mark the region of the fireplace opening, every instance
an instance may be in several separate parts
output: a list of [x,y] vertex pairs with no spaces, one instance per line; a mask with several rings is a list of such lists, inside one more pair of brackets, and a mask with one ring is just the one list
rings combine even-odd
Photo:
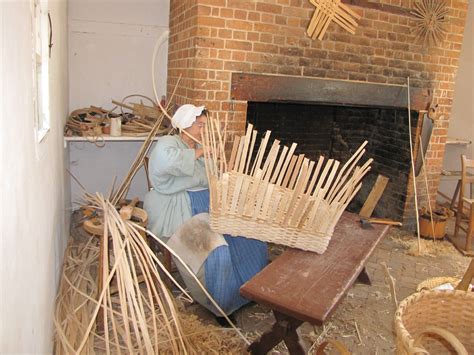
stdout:
[[[272,130],[272,138],[281,140],[281,144],[289,146],[294,142],[298,144],[296,154],[303,154],[311,160],[317,160],[321,154],[327,158],[337,159],[344,164],[364,141],[368,141],[363,161],[373,157],[372,167],[368,175],[364,178],[362,188],[348,207],[349,211],[358,213],[366,200],[379,173],[389,178],[389,182],[372,215],[402,221],[407,195],[407,188],[410,171],[410,154],[408,116],[406,108],[365,107],[320,104],[269,102],[248,102],[247,121],[253,124],[261,136],[267,130]],[[417,122],[417,113],[412,111],[412,128],[415,133]],[[261,137],[257,137],[258,143]]]

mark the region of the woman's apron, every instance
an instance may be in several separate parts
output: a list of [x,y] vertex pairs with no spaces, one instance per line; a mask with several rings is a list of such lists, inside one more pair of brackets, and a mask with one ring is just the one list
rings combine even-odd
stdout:
[[[206,256],[202,255],[203,251],[201,247],[191,247],[177,241],[182,235],[177,238],[173,235],[168,243],[175,251],[188,265],[193,264],[193,270],[217,303],[229,315],[249,301],[240,296],[239,291],[240,287],[262,269],[266,266],[268,258],[267,247],[265,243],[252,239],[240,237],[223,236],[210,231],[205,235],[213,241],[206,243],[209,248],[206,252]],[[210,302],[197,285],[177,262],[178,268],[191,294],[196,301],[217,315],[221,315]],[[209,212],[209,189],[197,191],[188,191],[191,203],[192,216]],[[202,265],[197,265],[196,257],[192,258],[198,248]]]

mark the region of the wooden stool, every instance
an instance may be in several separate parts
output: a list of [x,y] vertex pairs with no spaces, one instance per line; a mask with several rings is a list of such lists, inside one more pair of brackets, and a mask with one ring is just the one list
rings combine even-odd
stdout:
[[[474,176],[467,170],[474,170],[474,160],[470,159],[467,159],[465,155],[461,155],[461,162],[462,169],[461,174],[461,181],[459,191],[458,207],[457,209],[454,236],[450,238],[455,247],[465,255],[474,256],[474,252],[472,243],[474,234],[474,199],[472,195],[468,198],[465,190],[466,185],[474,183]],[[460,229],[465,233],[465,241],[460,235]]]

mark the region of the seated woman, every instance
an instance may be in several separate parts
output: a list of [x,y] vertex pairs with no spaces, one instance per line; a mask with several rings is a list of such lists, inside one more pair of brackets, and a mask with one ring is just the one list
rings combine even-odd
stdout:
[[[265,243],[256,240],[217,234],[210,229],[208,220],[209,204],[209,191],[202,150],[189,135],[200,141],[202,128],[206,124],[207,112],[203,106],[198,107],[188,104],[180,107],[172,118],[172,125],[180,130],[179,135],[159,137],[150,157],[149,164],[150,180],[153,188],[145,197],[144,208],[148,213],[150,230],[168,244],[188,265],[225,313],[229,315],[249,301],[241,297],[239,293],[240,286],[251,278],[267,264],[267,248]],[[220,312],[214,307],[195,282],[178,262],[175,262],[193,298],[216,315],[221,316]],[[185,130],[188,135],[180,131]]]

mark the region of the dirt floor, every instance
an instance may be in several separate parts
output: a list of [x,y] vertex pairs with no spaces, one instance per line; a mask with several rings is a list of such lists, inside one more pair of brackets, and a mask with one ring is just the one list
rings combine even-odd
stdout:
[[[325,325],[320,327],[304,323],[299,329],[300,337],[309,352],[326,338],[334,338],[342,342],[354,354],[393,354],[395,349],[395,341],[393,321],[396,308],[386,278],[383,263],[387,265],[390,274],[395,280],[396,297],[399,302],[414,293],[419,283],[430,278],[443,276],[462,277],[468,265],[470,259],[463,256],[447,241],[421,240],[425,255],[416,256],[418,249],[417,239],[414,235],[393,227],[389,233],[379,245],[366,266],[372,285],[355,284]],[[251,341],[273,325],[274,319],[270,309],[253,303],[236,312],[235,317],[238,325]],[[209,322],[215,322],[210,314],[198,305],[190,305],[188,309]],[[284,343],[280,343],[271,354],[287,354],[288,352]],[[273,256],[281,252],[281,248],[272,248]]]
[[[372,285],[355,284],[350,290],[337,309],[324,326],[320,327],[304,323],[299,329],[300,337],[309,353],[326,338],[333,338],[339,340],[354,354],[394,354],[395,340],[393,322],[396,307],[386,280],[385,263],[390,275],[394,278],[396,295],[398,302],[414,293],[419,283],[433,277],[461,277],[471,260],[459,252],[447,241],[422,240],[423,255],[417,255],[418,247],[416,236],[393,226],[389,232],[375,250],[366,266]],[[234,313],[237,323],[249,340],[257,339],[262,333],[271,328],[274,320],[271,310],[253,302]],[[213,316],[206,310],[197,304],[189,304],[184,307],[208,324],[217,324]],[[84,233],[79,227],[78,216],[73,216],[72,236]],[[271,258],[277,257],[285,249],[279,246],[271,246]],[[271,354],[288,354],[284,343],[280,343]],[[174,276],[179,279],[177,271]],[[175,289],[174,294],[179,295]]]

